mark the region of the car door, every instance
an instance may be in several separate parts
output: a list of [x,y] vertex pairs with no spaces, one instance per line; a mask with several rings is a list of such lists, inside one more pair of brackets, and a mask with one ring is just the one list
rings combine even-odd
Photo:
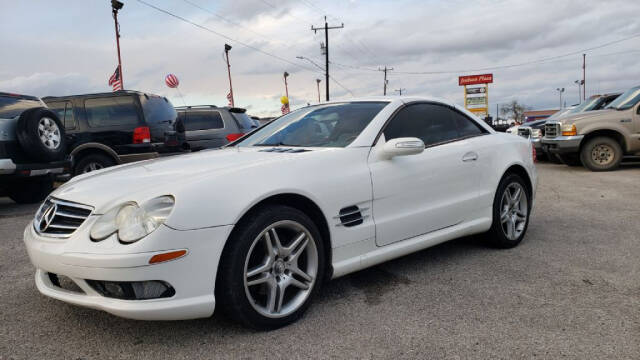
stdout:
[[220,111],[215,110],[192,110],[186,112],[184,120],[185,130],[185,134],[188,142],[193,150],[197,150],[207,148],[213,148],[220,147],[226,144],[225,134],[230,130],[225,127]]
[[436,103],[415,103],[402,108],[386,125],[378,141],[386,141],[394,138],[407,137],[416,137],[422,139],[425,144],[425,151],[417,155],[399,156],[386,161],[378,159],[372,154],[369,159],[373,190],[373,216],[376,226],[376,245],[382,246],[455,225],[464,221],[477,205],[480,185],[476,182],[477,164],[480,155],[473,148],[473,136],[462,136],[450,107]]

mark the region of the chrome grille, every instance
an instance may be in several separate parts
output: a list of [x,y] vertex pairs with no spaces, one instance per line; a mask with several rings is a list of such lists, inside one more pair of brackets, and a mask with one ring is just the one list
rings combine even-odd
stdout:
[[531,136],[531,128],[527,127],[519,127],[518,130],[518,135],[523,137],[528,138]]
[[75,203],[52,198],[48,198],[42,205],[36,214],[33,223],[34,228],[36,232],[44,236],[63,238],[71,236],[84,222],[91,213],[94,207]]
[[550,123],[546,123],[545,126],[545,137],[552,138],[559,136],[560,132],[560,124],[558,123],[552,122]]

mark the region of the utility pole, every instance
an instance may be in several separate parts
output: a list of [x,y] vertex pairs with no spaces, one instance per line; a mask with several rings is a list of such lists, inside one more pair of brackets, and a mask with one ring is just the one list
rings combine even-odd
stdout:
[[225,48],[224,46],[225,51],[226,59],[228,70],[228,76],[229,80],[230,90],[228,97],[229,100],[232,108],[235,106],[234,101],[234,97],[233,93],[231,76],[230,71],[229,55],[229,51],[232,49],[232,45],[225,44]]
[[318,103],[322,102],[321,101],[320,94],[320,90],[319,86],[321,81],[321,79],[316,79],[317,86],[318,98]]
[[122,9],[124,5],[123,3],[117,0],[111,0],[113,18],[114,18],[116,38],[117,49],[118,61],[118,66],[122,90],[124,90],[123,74],[122,69],[119,40],[120,36],[119,31],[119,24],[117,19],[118,11]]
[[386,66],[385,65],[384,69],[379,68],[378,70],[384,72],[384,80],[383,91],[383,95],[386,96],[388,80],[387,79],[387,72],[393,70],[393,68],[389,68]]
[[324,30],[325,34],[325,75],[326,97],[326,101],[329,101],[330,98],[329,93],[329,42],[328,31],[332,29],[339,29],[344,28],[344,24],[342,22],[341,26],[337,26],[329,27],[327,22],[327,18],[328,17],[324,16],[325,22],[324,27],[314,27],[312,24],[311,28],[316,34],[319,29],[320,31]]
[[407,90],[403,88],[399,88],[401,89],[395,89],[394,92],[399,92],[399,95],[402,96],[402,92]]
[[582,81],[583,91],[583,101],[586,101],[586,54],[583,54],[583,77]]

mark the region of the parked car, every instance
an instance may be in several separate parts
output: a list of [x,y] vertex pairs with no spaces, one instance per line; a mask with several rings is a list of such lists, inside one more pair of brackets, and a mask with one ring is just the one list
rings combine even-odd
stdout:
[[186,142],[191,150],[195,151],[207,148],[215,148],[223,146],[237,139],[247,133],[258,127],[258,124],[246,114],[246,110],[242,108],[230,107],[218,107],[214,105],[203,105],[199,106],[194,106],[176,107],[178,117],[184,124],[185,130]]
[[100,169],[118,164],[154,158],[160,154],[178,151],[184,142],[184,133],[175,128],[177,115],[170,101],[164,97],[136,91],[127,91],[42,98],[45,103],[53,110],[64,123],[68,140],[68,150],[75,160],[73,171],[75,175]]
[[616,169],[625,155],[632,155],[640,153],[640,86],[630,89],[618,97],[603,109],[571,115],[554,121],[547,122],[545,126],[545,134],[542,140],[543,147],[553,154],[557,154],[562,161],[570,165],[577,165],[582,164],[587,168],[593,171],[607,171]]
[[[205,151],[82,175],[61,186],[45,201],[23,234],[27,250],[36,270],[36,286],[42,294],[70,303],[100,309],[124,317],[148,320],[169,320],[211,317],[215,307],[246,325],[269,330],[293,322],[303,314],[325,279],[334,278],[462,236],[483,233],[493,246],[508,248],[518,245],[525,235],[535,198],[537,179],[531,143],[520,137],[498,133],[465,109],[450,102],[431,98],[397,98],[332,102],[302,108],[281,117],[219,150]],[[64,219],[57,211],[76,215],[72,224],[63,230],[50,226]]]
[[67,155],[65,148],[66,144],[64,128],[59,118],[37,97],[6,93],[0,93],[0,195],[9,197],[17,203],[34,203],[42,201],[53,190],[54,176],[68,174],[72,164],[71,157]]

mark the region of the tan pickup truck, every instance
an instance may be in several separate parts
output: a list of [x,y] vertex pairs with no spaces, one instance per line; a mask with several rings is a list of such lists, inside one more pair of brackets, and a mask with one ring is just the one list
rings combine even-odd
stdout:
[[628,90],[603,109],[569,116],[556,121],[550,121],[545,124],[545,134],[541,141],[544,151],[556,155],[564,162],[569,165],[577,165],[581,163],[587,168],[593,171],[608,171],[616,169],[625,155],[640,155],[640,85]]

